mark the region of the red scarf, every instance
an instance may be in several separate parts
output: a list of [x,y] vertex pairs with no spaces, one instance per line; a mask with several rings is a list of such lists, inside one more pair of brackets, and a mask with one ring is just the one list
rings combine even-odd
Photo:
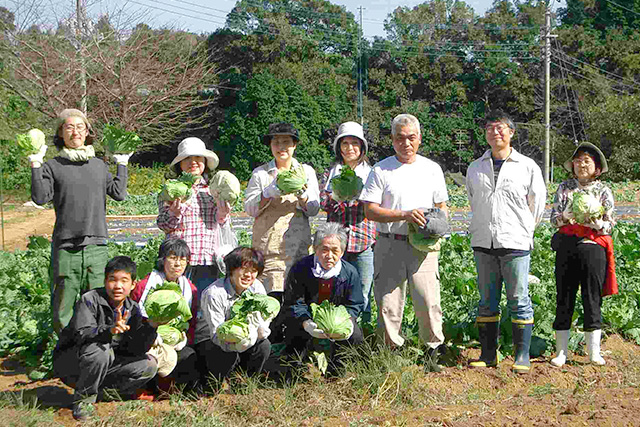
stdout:
[[618,293],[618,285],[615,270],[615,261],[613,243],[612,237],[608,235],[598,235],[594,229],[578,224],[573,224],[560,227],[559,232],[566,235],[571,235],[586,238],[593,241],[599,245],[605,248],[607,261],[607,265],[606,276],[602,291],[602,296],[614,295]]

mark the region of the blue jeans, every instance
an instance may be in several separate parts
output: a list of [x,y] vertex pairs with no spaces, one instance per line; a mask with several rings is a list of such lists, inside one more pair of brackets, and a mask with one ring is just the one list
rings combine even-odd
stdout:
[[372,288],[374,273],[374,258],[373,247],[370,247],[365,250],[357,253],[345,252],[343,259],[355,266],[360,276],[362,285],[362,289],[364,300],[364,308],[362,312],[362,320],[365,322],[369,322],[371,318],[371,305],[370,303]]
[[475,250],[474,255],[478,277],[478,286],[480,297],[478,317],[491,317],[500,315],[500,303],[503,281],[506,287],[507,303],[513,319],[526,320],[533,318],[533,309],[528,290],[528,280],[530,261],[530,255],[519,256],[511,255],[496,256]]

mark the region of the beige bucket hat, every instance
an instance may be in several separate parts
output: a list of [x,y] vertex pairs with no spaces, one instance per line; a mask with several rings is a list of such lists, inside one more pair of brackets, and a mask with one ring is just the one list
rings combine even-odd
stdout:
[[364,136],[363,128],[360,124],[356,122],[350,121],[341,124],[338,129],[338,133],[333,142],[333,151],[337,154],[339,150],[338,145],[339,140],[346,136],[352,136],[357,138],[362,141],[363,149],[365,156],[368,152],[368,143]]
[[204,142],[200,139],[196,137],[189,137],[182,140],[178,146],[178,153],[170,165],[173,166],[190,156],[203,156],[206,160],[206,164],[210,172],[213,172],[217,167],[219,163],[219,158],[214,152],[207,149]]

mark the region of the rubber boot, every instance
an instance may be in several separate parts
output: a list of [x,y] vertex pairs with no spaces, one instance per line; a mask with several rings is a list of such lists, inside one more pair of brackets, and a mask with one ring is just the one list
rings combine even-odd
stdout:
[[585,336],[587,347],[587,351],[590,360],[593,364],[602,366],[606,363],[600,354],[600,350],[601,330],[595,330],[591,332],[585,331]]
[[479,338],[481,345],[481,355],[479,359],[470,362],[469,366],[473,368],[495,367],[498,363],[497,352],[499,329],[499,319],[498,315],[493,317],[478,317],[476,321],[478,328]]
[[557,367],[561,367],[565,364],[568,354],[568,342],[570,334],[570,330],[558,330],[555,332],[556,336],[556,357],[550,360],[551,365]]
[[530,344],[532,335],[533,319],[512,319],[512,326],[513,342],[515,349],[515,361],[512,367],[512,371],[519,374],[525,374],[530,372],[531,368],[529,357]]

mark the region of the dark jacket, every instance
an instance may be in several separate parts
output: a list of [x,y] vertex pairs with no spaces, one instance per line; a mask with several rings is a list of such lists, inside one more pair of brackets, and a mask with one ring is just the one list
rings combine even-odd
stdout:
[[[301,259],[290,268],[285,285],[285,300],[284,304],[287,316],[299,319],[300,323],[312,318],[310,303],[318,303],[319,291],[319,280],[313,275],[312,270],[314,266],[314,255],[310,255]],[[331,292],[330,301],[335,305],[344,305],[351,316],[356,319],[364,307],[364,301],[360,276],[354,266],[341,259],[342,266],[339,274],[334,281]]]
[[141,356],[150,349],[156,338],[158,332],[143,317],[137,303],[128,298],[124,301],[124,310],[129,310],[130,316],[127,323],[131,328],[123,334],[113,335],[110,330],[115,324],[115,310],[109,305],[107,292],[105,288],[100,288],[84,293],[75,306],[73,316],[69,324],[61,331],[59,340],[54,351],[54,359],[65,351],[75,346],[79,348],[90,343],[109,344],[117,355],[132,356]]
[[95,244],[106,244],[107,235],[106,214],[106,194],[118,201],[124,200],[127,193],[127,168],[123,165],[117,165],[117,176],[113,178],[104,161],[92,157],[86,162],[74,162],[61,157],[56,157],[44,163],[41,167],[32,169],[32,181],[31,188],[32,200],[39,205],[52,201],[56,214],[56,221],[53,233],[54,241],[76,239],[88,236],[101,241],[91,242]]

